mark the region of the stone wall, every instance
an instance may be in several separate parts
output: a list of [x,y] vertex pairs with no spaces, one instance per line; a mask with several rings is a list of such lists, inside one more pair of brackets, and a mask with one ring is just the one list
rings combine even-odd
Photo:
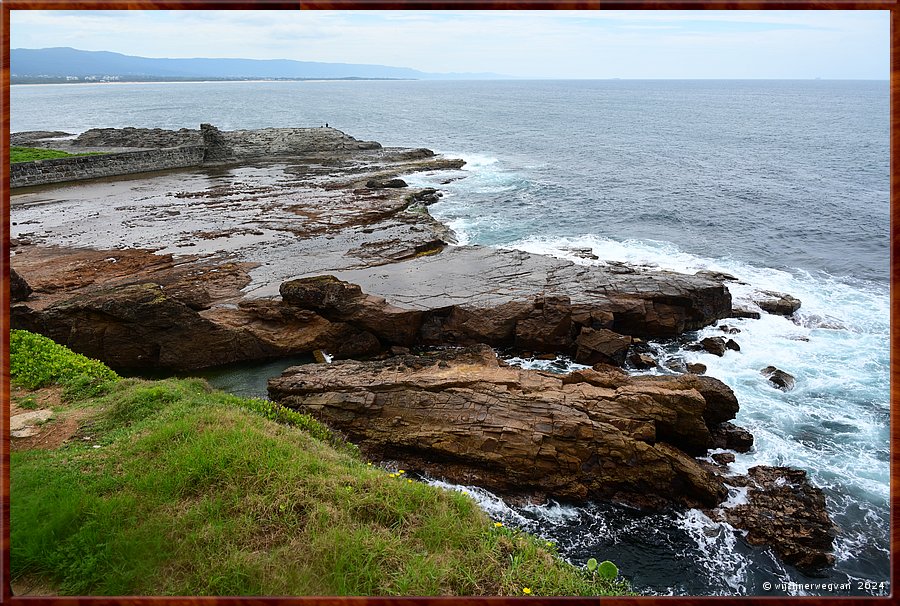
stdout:
[[10,187],[14,188],[128,174],[197,166],[203,162],[205,151],[204,145],[194,145],[160,149],[156,149],[88,156],[78,156],[12,164],[10,168]]

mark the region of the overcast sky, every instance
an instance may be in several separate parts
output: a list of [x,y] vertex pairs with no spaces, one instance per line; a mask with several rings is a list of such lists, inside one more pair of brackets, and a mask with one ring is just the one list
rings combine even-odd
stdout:
[[103,50],[148,57],[229,57],[382,64],[434,72],[492,72],[521,77],[588,78],[810,78],[888,79],[889,75],[889,11],[323,11],[16,11],[11,11],[11,48],[37,48],[67,46],[85,50]]

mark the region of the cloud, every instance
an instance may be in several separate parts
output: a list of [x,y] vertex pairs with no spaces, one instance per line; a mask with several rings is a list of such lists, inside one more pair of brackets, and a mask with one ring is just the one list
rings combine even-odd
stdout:
[[[885,11],[11,11],[11,47],[71,46],[87,50],[105,50],[152,57],[235,57],[388,64],[432,72],[489,71],[527,77],[834,77],[887,78],[889,57],[889,13]],[[616,64],[596,59],[616,57]]]

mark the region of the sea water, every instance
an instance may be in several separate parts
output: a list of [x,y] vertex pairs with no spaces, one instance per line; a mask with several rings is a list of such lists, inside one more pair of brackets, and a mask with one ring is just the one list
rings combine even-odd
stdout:
[[[741,349],[719,358],[705,352],[685,351],[676,342],[651,342],[659,358],[700,362],[735,391],[741,407],[735,422],[755,434],[754,451],[738,455],[729,470],[740,474],[755,465],[786,465],[807,471],[811,482],[825,491],[827,507],[838,528],[835,566],[813,579],[782,563],[767,549],[748,545],[739,532],[692,509],[649,513],[615,505],[555,503],[516,508],[479,487],[466,487],[492,517],[555,541],[562,556],[579,565],[591,557],[613,560],[638,592],[653,594],[847,595],[888,593],[889,561],[889,165],[888,82],[873,81],[618,81],[376,82],[211,83],[15,86],[11,93],[13,130],[62,130],[75,133],[94,127],[192,127],[208,121],[224,129],[329,125],[385,145],[422,146],[467,159],[465,170],[408,175],[410,185],[439,187],[445,196],[430,212],[456,230],[459,242],[518,249],[565,258],[583,264],[619,261],[691,273],[700,270],[726,271],[740,280],[728,285],[736,301],[748,305],[758,291],[775,290],[799,297],[803,305],[793,319],[764,314],[760,320],[727,320]],[[775,390],[759,372],[771,364],[797,377],[791,392]],[[569,361],[513,361],[564,372]],[[697,333],[696,338],[723,334],[712,326]],[[585,259],[572,250],[589,248],[598,260]],[[745,495],[733,489],[729,502],[738,504]]]

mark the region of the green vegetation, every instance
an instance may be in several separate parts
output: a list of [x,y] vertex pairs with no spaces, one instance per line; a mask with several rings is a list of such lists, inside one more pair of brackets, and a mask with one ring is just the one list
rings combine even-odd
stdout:
[[102,152],[93,152],[74,154],[62,151],[42,148],[14,147],[10,147],[10,164],[36,161],[39,160],[61,158],[73,156],[102,155]]
[[47,337],[20,330],[13,330],[10,334],[10,375],[15,383],[28,389],[36,389],[57,383],[63,387],[63,398],[70,401],[99,395],[108,391],[112,384],[120,378],[116,373],[101,363],[78,354],[58,345]]
[[55,382],[64,386],[89,383],[97,389],[79,392],[76,405],[92,408],[93,418],[87,424],[93,444],[77,438],[58,450],[31,450],[13,453],[11,461],[11,577],[40,579],[63,594],[336,595],[600,595],[627,591],[625,581],[605,578],[561,561],[553,545],[490,521],[471,498],[408,479],[403,471],[389,473],[364,461],[326,427],[311,418],[267,401],[242,399],[215,391],[200,379],[149,381],[119,378],[109,369],[35,335],[16,330],[11,341],[11,376],[17,384],[35,386]]

